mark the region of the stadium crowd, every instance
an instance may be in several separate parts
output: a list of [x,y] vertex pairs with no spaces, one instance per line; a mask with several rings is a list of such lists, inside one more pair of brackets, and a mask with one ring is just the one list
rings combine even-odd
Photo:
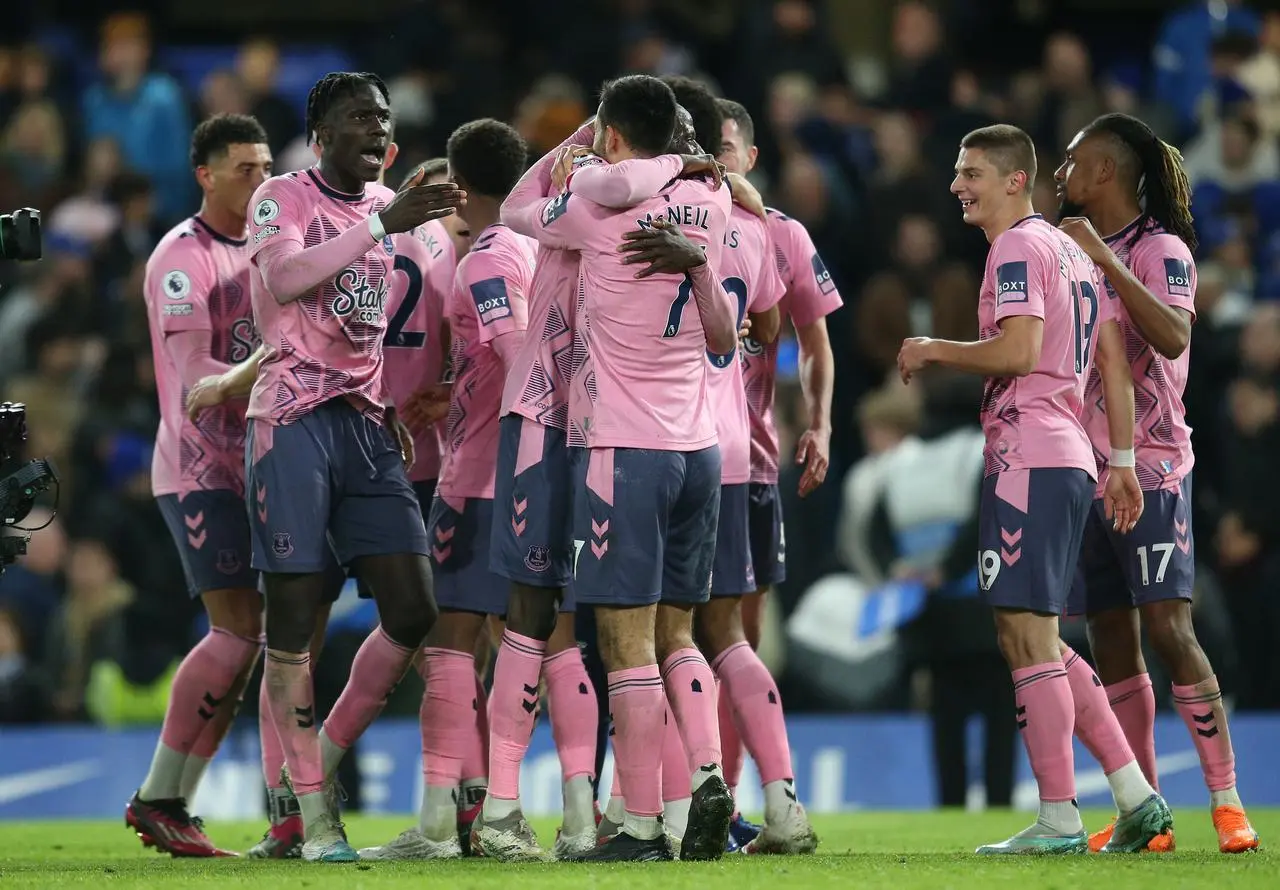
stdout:
[[[529,143],[530,162],[556,145],[594,111],[598,83],[619,72],[693,75],[747,105],[757,120],[761,162],[752,177],[769,202],[806,225],[846,303],[827,320],[836,361],[831,472],[825,487],[801,501],[796,467],[783,467],[788,569],[764,649],[791,709],[938,709],[945,696],[938,681],[963,668],[1008,681],[976,583],[961,597],[930,596],[912,622],[884,631],[893,644],[825,676],[862,676],[839,690],[813,683],[819,664],[843,658],[792,628],[825,577],[854,577],[867,589],[901,574],[903,529],[869,515],[854,473],[899,450],[977,429],[980,382],[939,374],[908,390],[897,381],[896,354],[906,336],[972,340],[985,241],[965,225],[946,187],[962,134],[996,120],[1020,125],[1037,140],[1041,171],[1054,171],[1074,133],[1109,109],[1135,113],[1182,147],[1194,192],[1200,279],[1186,404],[1196,452],[1197,624],[1224,687],[1240,709],[1280,709],[1280,521],[1274,508],[1280,489],[1280,232],[1280,13],[1260,14],[1241,2],[1190,3],[1164,15],[1138,51],[1058,13],[1023,21],[1014,2],[895,3],[884,58],[869,59],[836,41],[849,11],[813,0],[684,3],[638,0],[593,4],[543,3],[535,16],[518,3],[410,3],[389,45],[294,45],[264,34],[236,46],[191,48],[168,41],[163,18],[120,12],[78,31],[31,24],[28,34],[6,31],[0,50],[0,212],[31,205],[45,212],[45,258],[37,264],[0,264],[0,396],[28,404],[29,453],[54,458],[63,477],[56,519],[33,537],[28,555],[0,579],[0,722],[159,722],[175,664],[200,635],[198,605],[184,596],[182,567],[151,493],[151,454],[159,416],[141,285],[147,258],[165,230],[199,206],[187,152],[193,124],[217,112],[252,112],[267,130],[278,173],[313,163],[301,120],[306,88],[328,69],[376,70],[389,84],[401,159],[387,181],[442,151],[456,125],[487,114],[512,122]],[[778,422],[787,455],[804,425],[794,343],[779,352]],[[969,578],[974,547],[961,541],[964,558],[928,567],[935,592]],[[972,36],[1034,33],[1007,57],[993,58]],[[917,494],[963,530],[975,506],[948,502],[925,487]],[[1058,210],[1051,176],[1041,172],[1035,208],[1052,222]],[[1078,622],[1063,626],[1069,640],[1084,635]],[[1012,707],[1000,709],[1012,745]]]

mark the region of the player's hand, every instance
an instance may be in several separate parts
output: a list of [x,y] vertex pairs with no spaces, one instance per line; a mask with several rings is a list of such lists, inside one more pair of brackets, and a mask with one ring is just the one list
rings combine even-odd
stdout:
[[193,423],[204,410],[223,404],[226,400],[226,396],[221,375],[210,375],[199,380],[188,392],[185,406],[188,417]]
[[466,203],[466,193],[453,183],[438,183],[430,185],[413,184],[399,192],[387,207],[379,213],[383,227],[388,234],[407,232],[428,221],[451,215]]
[[806,497],[822,484],[825,479],[829,467],[830,429],[810,428],[802,434],[797,444],[796,463],[806,467],[799,482],[798,491],[800,497]]
[[448,415],[452,385],[448,383],[436,383],[423,388],[408,398],[400,409],[400,416],[410,428],[424,430],[444,419]]
[[735,173],[725,173],[725,179],[729,184],[733,201],[746,210],[763,220],[767,221],[767,215],[762,195],[745,177]]
[[1060,229],[1071,237],[1095,263],[1101,263],[1111,254],[1111,250],[1106,244],[1088,219],[1083,217],[1069,217],[1062,220],[1059,225]]
[[551,178],[555,193],[563,190],[568,179],[573,170],[577,159],[594,153],[591,148],[578,146],[566,146],[561,151],[551,171]]
[[741,341],[745,341],[750,335],[750,331],[752,326],[752,322],[749,314],[744,314],[738,333],[739,339]]
[[927,366],[930,362],[931,338],[919,337],[905,339],[898,355],[898,366],[901,378],[904,384],[909,383],[913,375]]
[[391,433],[397,444],[406,469],[412,468],[416,458],[413,437],[411,433],[399,416],[395,408],[388,408],[385,413],[384,424]]
[[711,154],[682,154],[683,167],[680,177],[685,178],[699,175],[708,174],[712,176],[715,188],[719,189],[724,181],[725,169]]
[[1131,532],[1142,515],[1144,507],[1144,498],[1135,470],[1131,467],[1110,467],[1104,491],[1104,507],[1106,518],[1113,522],[1113,529],[1123,534]]
[[656,218],[648,227],[625,232],[618,252],[624,254],[623,265],[647,263],[647,267],[636,273],[634,277],[639,279],[660,273],[683,273],[706,262],[706,257],[701,247],[686,237],[679,227],[662,218]]

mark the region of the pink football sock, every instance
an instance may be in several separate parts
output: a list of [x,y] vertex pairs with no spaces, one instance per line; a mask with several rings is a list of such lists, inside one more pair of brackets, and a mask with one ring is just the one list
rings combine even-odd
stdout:
[[667,699],[670,703],[689,759],[690,772],[708,764],[721,765],[721,754],[715,693],[715,676],[700,651],[690,648],[675,651],[663,662],[662,673]]
[[1154,736],[1156,706],[1151,679],[1146,672],[1105,687],[1105,691],[1112,709],[1132,750],[1137,758],[1142,772],[1154,789],[1159,790]]
[[664,802],[684,799],[690,797],[691,779],[691,770],[689,766],[689,759],[684,747],[674,713],[668,708],[664,716],[664,725],[662,757],[662,796]]
[[610,798],[620,798],[622,795],[620,773],[617,760],[618,756],[616,742],[613,745],[615,763],[612,778],[610,793]]
[[[178,753],[211,756],[194,750],[207,727],[217,718],[238,680],[245,667],[260,651],[261,640],[237,636],[222,628],[213,627],[183,660],[175,675],[160,738],[162,743]],[[220,734],[212,745],[205,744],[204,750],[215,749],[221,740]],[[227,719],[222,725],[223,735],[229,723]]]
[[1212,675],[1207,679],[1192,686],[1173,685],[1172,689],[1175,705],[1190,733],[1200,759],[1205,782],[1210,791],[1223,791],[1236,786],[1235,760],[1221,694],[1216,676]]
[[434,787],[451,787],[459,785],[462,776],[462,762],[468,747],[476,733],[476,721],[473,706],[475,691],[475,668],[473,654],[433,647],[425,649],[423,660],[425,667],[425,693],[421,712],[424,770],[426,785]]
[[1040,800],[1048,802],[1074,801],[1076,795],[1072,745],[1072,735],[1074,727],[1074,708],[1070,682],[1062,662],[1054,661],[1012,671],[1017,707],[1017,719],[1039,789]]
[[744,746],[733,715],[733,708],[723,684],[717,681],[718,718],[723,761],[723,770],[726,783],[732,792],[736,793],[744,765],[745,755]]
[[607,675],[609,700],[615,728],[614,743],[616,760],[615,769],[619,777],[620,791],[625,800],[626,812],[641,817],[657,817],[662,811],[660,771],[662,759],[663,716],[666,705],[661,674],[655,664],[641,667],[611,672]]
[[206,760],[212,760],[239,712],[242,703],[244,691],[252,674],[254,664],[261,649],[262,641],[259,641],[258,651],[254,652],[233,683],[213,720],[210,720],[192,748],[191,755]]
[[580,649],[574,646],[544,660],[542,669],[546,680],[551,729],[562,770],[563,782],[581,775],[590,777],[594,772],[598,718],[592,685],[584,665]]
[[1116,716],[1109,704],[1104,688],[1087,662],[1069,647],[1065,647],[1063,658],[1074,706],[1074,731],[1108,776],[1136,759]]
[[381,712],[389,695],[403,677],[412,662],[414,649],[404,647],[393,641],[379,624],[368,636],[354,658],[347,683],[324,724],[325,736],[340,749],[348,749]]
[[488,705],[486,691],[478,675],[473,675],[475,689],[473,701],[474,718],[472,731],[469,736],[467,747],[463,757],[461,778],[464,782],[470,780],[487,779],[489,766],[489,738]]
[[269,709],[290,775],[292,787],[298,796],[320,791],[324,784],[324,778],[318,731],[316,724],[309,653],[294,653],[267,649],[264,677],[270,703]]
[[488,795],[501,800],[517,800],[519,796],[519,781],[520,767],[526,754],[533,729],[538,701],[538,689],[546,643],[508,630],[504,631],[496,661],[490,701],[489,780]]
[[270,789],[277,789],[285,787],[280,777],[280,772],[285,760],[278,730],[272,714],[268,686],[264,678],[260,684],[259,699],[259,730],[263,776],[266,787]]
[[745,640],[726,649],[715,659],[715,671],[721,682],[721,688],[736,716],[746,748],[756,762],[762,784],[794,778],[786,727],[779,694],[770,672]]

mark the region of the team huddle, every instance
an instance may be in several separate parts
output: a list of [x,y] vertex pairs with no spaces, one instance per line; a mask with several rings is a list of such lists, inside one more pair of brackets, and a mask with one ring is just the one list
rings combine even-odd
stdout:
[[[784,546],[772,408],[777,334],[789,316],[801,348],[808,424],[798,447],[802,496],[824,481],[830,432],[831,356],[824,319],[842,303],[803,225],[765,207],[744,177],[757,160],[751,116],[688,79],[629,76],[605,84],[595,118],[527,169],[526,144],[510,126],[487,118],[457,128],[443,160],[417,166],[397,193],[380,183],[396,154],[386,87],[375,75],[343,73],[321,79],[308,98],[307,128],[318,144],[315,168],[272,178],[265,136],[252,117],[218,116],[193,134],[192,161],[206,197],[200,213],[168,233],[148,263],[146,286],[162,412],[153,487],[212,627],[181,665],[151,769],[125,813],[143,843],[178,856],[223,856],[187,808],[265,648],[259,724],[272,824],[249,857],[337,861],[485,856],[505,861],[718,859],[724,852],[810,854],[818,840],[798,798],[778,689],[757,654],[761,594],[783,578]],[[1042,796],[1036,825],[979,853],[1173,850],[1173,815],[1156,789],[1152,691],[1139,644],[1139,617],[1174,678],[1174,698],[1199,751],[1223,852],[1258,847],[1238,796],[1222,694],[1191,629],[1190,439],[1181,404],[1195,291],[1194,243],[1179,156],[1136,119],[1111,114],[1079,134],[1056,175],[1066,220],[1056,229],[1031,211],[1035,147],[1016,127],[987,127],[965,137],[951,190],[990,242],[976,344],[911,338],[898,356],[904,382],[934,363],[987,377],[981,417],[987,436],[978,572],[1017,691],[1017,719]],[[381,847],[353,850],[341,824],[337,766],[411,666],[422,674],[423,795],[419,824]],[[311,679],[332,604],[350,577],[380,614],[323,726],[317,726]],[[547,851],[521,812],[518,779],[543,694],[563,775],[563,823]],[[1101,761],[1116,799],[1116,821],[1089,837],[1075,803],[1072,733]],[[758,766],[766,803],[762,826],[746,823],[733,802],[745,747]],[[1058,615],[1087,614],[1097,673],[1058,639]],[[597,804],[602,696],[615,758],[614,785],[603,813]],[[492,621],[502,622],[490,689],[485,688]]]
[[[777,436],[771,417],[777,333],[788,315],[816,378],[806,395],[811,419],[799,450],[802,496],[824,481],[829,437],[832,358],[823,319],[842,302],[802,225],[766,207],[744,177],[756,161],[751,120],[744,109],[683,78],[625,77],[605,85],[596,117],[529,168],[520,134],[491,118],[463,124],[449,138],[446,159],[417,166],[396,193],[380,183],[396,154],[386,87],[375,75],[340,73],[321,79],[308,98],[307,129],[318,145],[315,168],[272,178],[265,135],[252,117],[215,116],[192,134],[192,163],[206,196],[200,213],[170,231],[149,260],[146,287],[162,413],[153,488],[182,555],[191,595],[202,597],[212,628],[181,664],[150,771],[126,809],[126,822],[145,844],[178,856],[223,856],[187,808],[265,647],[259,721],[271,827],[247,856],[332,861],[489,857],[507,861],[716,859],[727,850],[781,854],[812,853],[818,841],[797,795],[778,689],[756,653],[761,595],[784,575]],[[382,846],[354,851],[341,824],[336,768],[412,665],[422,674],[423,791],[420,824]],[[318,727],[311,681],[331,606],[349,577],[378,605],[379,624],[360,648],[339,701]],[[563,774],[564,815],[553,846],[545,850],[520,809],[519,776],[543,694]],[[745,749],[758,765],[766,803],[763,825],[747,823],[733,803]],[[603,813],[597,804],[602,695],[615,751],[614,787]],[[493,620],[501,622],[491,688],[485,688]],[[580,646],[579,606],[594,618],[591,645]]]

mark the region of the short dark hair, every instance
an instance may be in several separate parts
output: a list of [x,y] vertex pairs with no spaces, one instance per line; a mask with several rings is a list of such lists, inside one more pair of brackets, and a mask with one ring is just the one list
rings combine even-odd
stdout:
[[681,76],[670,75],[661,78],[672,90],[678,103],[686,109],[692,117],[696,139],[703,152],[717,153],[722,140],[722,131],[724,116],[713,93],[704,84],[690,78]]
[[446,149],[449,167],[466,182],[467,187],[479,194],[491,197],[503,198],[512,190],[526,169],[527,148],[523,137],[510,125],[491,118],[469,121],[457,128],[449,137]]
[[717,104],[725,120],[733,120],[737,124],[746,147],[749,148],[755,144],[755,132],[753,120],[746,108],[740,103],[736,101],[722,98],[717,100]]
[[427,160],[413,167],[402,180],[399,186],[400,190],[421,171],[423,183],[435,176],[439,176],[446,173],[448,169],[448,159],[444,157],[435,157]]
[[1004,124],[996,124],[971,131],[961,140],[961,147],[967,149],[979,149],[985,152],[1002,176],[1017,171],[1025,172],[1027,179],[1024,190],[1029,193],[1034,186],[1037,170],[1037,164],[1035,146],[1030,136],[1018,127]]
[[225,154],[231,144],[268,144],[268,137],[262,125],[253,116],[238,114],[218,114],[205,119],[195,129],[191,137],[190,158],[193,168],[207,165],[214,155]]
[[614,127],[637,153],[657,156],[665,151],[672,138],[676,123],[676,99],[670,87],[657,78],[646,75],[629,75],[607,82],[602,89],[599,113],[600,125]]
[[378,89],[384,100],[389,103],[389,91],[386,85],[378,75],[366,72],[331,72],[323,77],[313,86],[308,95],[306,109],[306,133],[309,145],[313,139],[318,127],[338,99],[352,95],[361,87],[371,85]]

